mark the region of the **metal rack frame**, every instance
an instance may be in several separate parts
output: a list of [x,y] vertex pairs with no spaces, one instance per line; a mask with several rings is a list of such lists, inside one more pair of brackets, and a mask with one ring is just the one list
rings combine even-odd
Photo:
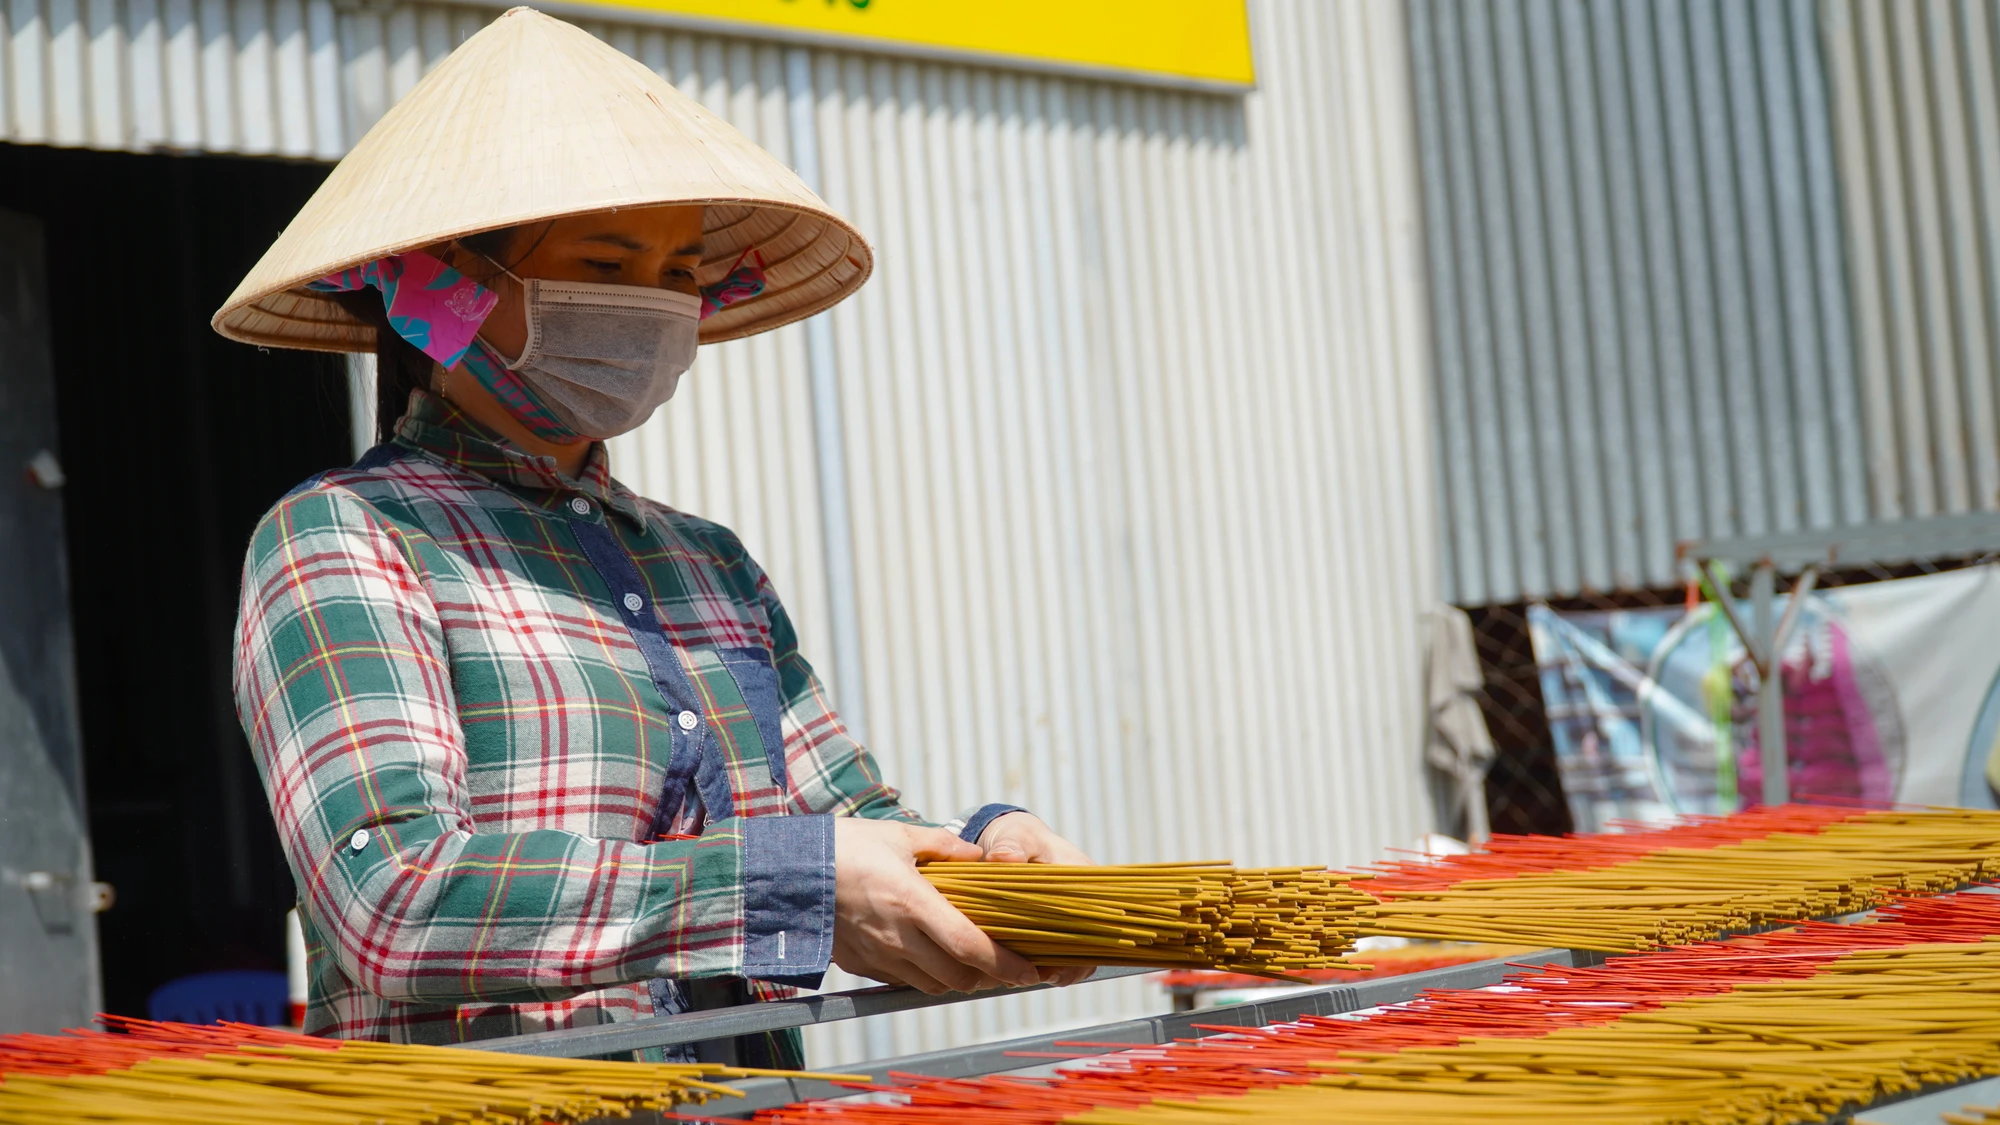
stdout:
[[[886,1083],[891,1073],[939,1077],[978,1077],[1044,1065],[1050,1060],[1022,1057],[1032,1052],[1088,1055],[1090,1048],[1062,1048],[1063,1043],[1153,1045],[1296,1020],[1307,1015],[1336,1015],[1410,1000],[1429,989],[1468,989],[1494,986],[1522,968],[1538,966],[1575,967],[1602,963],[1603,955],[1581,951],[1547,950],[1518,957],[1490,960],[1347,984],[1331,985],[1265,999],[1134,1019],[843,1067],[847,1072],[867,1074],[873,1082]],[[747,1096],[708,1104],[701,1115],[719,1118],[744,1118],[758,1111],[801,1101],[853,1095],[853,1090],[819,1080],[756,1079],[733,1083]],[[1106,1047],[1101,1054],[1123,1048]]]
[[[1070,1043],[1102,1044],[1101,1053],[1159,1044],[1291,1021],[1310,1015],[1337,1015],[1409,1001],[1430,989],[1471,989],[1498,985],[1518,970],[1535,966],[1580,967],[1602,964],[1607,955],[1584,951],[1546,950],[1516,958],[1498,959],[1380,979],[1307,990],[1281,996],[1189,1012],[1167,1014],[855,1065],[841,1070],[867,1075],[872,1083],[889,1084],[892,1074],[968,1078],[1012,1072],[1045,1073],[1051,1066],[1050,1053],[1084,1058],[1092,1048],[1061,1046]],[[2000,1103],[2000,1077],[1934,1086],[1830,1115],[1826,1125],[1849,1125],[1859,1119],[1875,1125],[1915,1125],[1937,1121],[1939,1111],[1956,1109],[1966,1099]],[[825,1081],[765,1078],[731,1083],[746,1096],[708,1103],[695,1113],[714,1120],[746,1119],[760,1111],[805,1101],[853,1096],[854,1090]],[[643,1125],[674,1125],[675,1118],[642,1112],[628,1120]],[[1857,922],[1865,913],[1831,920]],[[884,993],[909,990],[865,990]]]
[[[1483,988],[1498,985],[1518,970],[1537,967],[1575,968],[1603,965],[1608,955],[1587,951],[1554,949],[1395,976],[1305,989],[1268,998],[1192,1011],[1170,1013],[841,1067],[876,1084],[890,1084],[892,1075],[965,1078],[1049,1069],[1051,1056],[1087,1058],[1093,1048],[1063,1044],[1093,1044],[1100,1054],[1294,1021],[1306,1016],[1341,1015],[1409,1001],[1430,990]],[[696,1042],[1039,990],[1038,986],[984,994],[929,996],[912,989],[880,987],[603,1026],[540,1033],[461,1044],[465,1048],[572,1058],[617,1054],[643,1047]],[[733,1120],[798,1102],[852,1096],[854,1090],[825,1080],[762,1078],[731,1083],[745,1096],[704,1105],[699,1117]],[[1827,1125],[1844,1125],[1862,1114],[1888,1125],[1920,1120],[1909,1113],[1945,1104],[1952,1095],[1973,1092],[2000,1094],[2000,1078],[1932,1088],[1830,1116]],[[679,1118],[645,1111],[624,1120],[645,1125],[668,1125]],[[1100,969],[1089,980],[1112,979],[1157,971],[1153,969]],[[1824,919],[1847,924],[1864,921],[1872,910]],[[2000,893],[2000,888],[1977,886],[1962,889],[1978,893]]]
[[[1463,989],[1493,986],[1518,969],[1540,966],[1575,967],[1602,963],[1602,954],[1551,949],[1513,958],[1496,959],[1372,980],[1324,986],[1253,1001],[1128,1020],[855,1065],[841,1069],[885,1083],[891,1073],[973,1078],[1037,1065],[1020,1053],[1058,1051],[1058,1044],[1071,1041],[1144,1046],[1299,1019],[1308,1015],[1333,1015],[1407,1001],[1430,989]],[[930,996],[912,989],[880,987],[605,1025],[490,1039],[460,1045],[472,1049],[568,1058],[599,1057],[650,1047],[684,1044],[1038,990],[1037,986],[986,993]],[[746,1095],[705,1106],[702,1117],[733,1118],[801,1101],[850,1095],[853,1091],[823,1080],[753,1079],[733,1084]],[[1091,981],[1151,973],[1156,969],[1098,969]]]
[[[1844,566],[1890,565],[2000,551],[2000,513],[1973,513],[1835,529],[1725,539],[1684,541],[1677,546],[1677,558],[1696,566],[1717,596],[1717,603],[1741,640],[1759,675],[1757,718],[1763,805],[1776,805],[1790,801],[1782,692],[1777,668],[1805,599],[1813,591],[1823,570]],[[1711,564],[1717,561],[1751,563],[1751,627],[1746,627]],[[1778,571],[1797,572],[1798,577],[1781,620],[1774,614]]]
[[[978,993],[929,995],[912,988],[884,986],[741,1005],[588,1027],[539,1032],[468,1042],[461,1045],[472,1049],[560,1058],[590,1058],[614,1056],[649,1048],[691,1044],[1000,996],[1040,991],[1051,986],[1040,985]],[[1144,968],[1099,968],[1085,982],[1120,978],[1158,971]]]

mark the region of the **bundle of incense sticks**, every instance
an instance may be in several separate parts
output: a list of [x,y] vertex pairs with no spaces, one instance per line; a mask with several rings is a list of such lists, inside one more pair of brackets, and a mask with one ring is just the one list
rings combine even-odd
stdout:
[[1927,1085],[2000,1072],[2000,895],[1963,894],[1891,903],[1872,921],[1847,925],[1821,923],[1612,961],[1596,969],[1541,969],[1515,975],[1508,990],[1439,991],[1363,1018],[1319,1018],[1118,1054],[1048,1078],[904,1079],[897,1101],[808,1103],[758,1115],[763,1125],[1224,1125],[1250,1117],[1290,1122],[1410,1123],[1542,1121],[1760,1123],[1824,1120],[1835,1112]]
[[1888,1096],[2000,1073],[2000,945],[1923,945],[1856,952],[1823,965],[1811,978],[1743,981],[1726,993],[1675,1000],[1597,1026],[1565,1029],[1534,1039],[1485,1036],[1449,1046],[1349,1055],[1310,1083],[1251,1091],[1239,1096],[1091,1111],[1069,1118],[1078,1125],[1190,1125],[1258,1118],[1365,1125],[1439,1125],[1469,1121],[1528,1121],[1556,1117],[1604,1122],[1819,1121]]
[[1354,876],[1311,866],[1238,870],[1223,862],[1075,867],[1037,864],[932,863],[920,869],[945,897],[995,940],[1038,965],[1120,965],[1218,969],[1266,977],[1341,966],[1339,959],[1355,938],[1355,910],[1371,901],[1348,885]]
[[175,1125],[244,1125],[283,1122],[307,1125],[425,1125],[572,1122],[658,1110],[739,1092],[712,1080],[780,1073],[702,1064],[648,1064],[536,1058],[450,1048],[322,1039],[242,1024],[188,1025],[103,1017],[112,1030],[0,1036],[0,1123],[7,1125],[69,1125],[148,1122]]
[[1504,839],[1475,855],[1387,866],[1365,887],[1379,902],[1361,909],[1360,934],[1520,943],[1616,952],[1701,940],[1789,921],[1863,911],[1897,894],[1940,892],[2000,874],[2000,813],[1974,810],[1861,811],[1788,806],[1623,836]]

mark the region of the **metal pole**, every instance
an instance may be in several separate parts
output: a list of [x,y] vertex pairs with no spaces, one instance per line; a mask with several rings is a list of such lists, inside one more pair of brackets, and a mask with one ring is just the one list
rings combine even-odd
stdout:
[[[832,668],[836,701],[844,724],[857,740],[866,742],[866,715],[857,595],[837,360],[830,316],[823,314],[809,318],[804,324],[817,459],[832,651]],[[785,54],[789,122],[794,169],[812,191],[824,195],[820,165],[811,51],[792,47]]]
[[376,358],[373,354],[347,353],[346,358],[352,453],[357,461],[376,444],[377,422],[377,383]]
[[[924,1067],[905,1060],[890,1064],[898,1072],[961,1076],[1016,1069],[1032,1062],[1008,1051],[1050,1051],[1069,1041],[1127,1040],[1136,1031],[1143,1035],[1134,1045],[1162,1043],[1202,1035],[1217,1027],[1252,1027],[1409,1001],[1430,988],[1473,989],[1499,984],[1520,969],[1544,963],[1567,968],[1601,963],[1602,956],[1580,951],[1548,950],[1381,979],[1334,984],[1245,1003],[1202,1009],[1179,1016],[1153,1016],[1090,1028],[1052,1032],[1047,1043],[980,1044],[917,1057],[944,1064]],[[1046,990],[1045,984],[978,994],[954,993],[930,996],[908,988],[879,987],[753,1003],[734,1007],[460,1043],[466,1049],[554,1058],[610,1057],[651,1047],[700,1042]],[[1158,968],[1100,967],[1088,980],[1103,981],[1156,973]]]
[[[1047,990],[1050,986],[1039,984],[982,994],[954,993],[928,995],[908,987],[884,986],[755,1002],[736,1006],[560,1030],[528,1033],[461,1044],[472,1049],[565,1058],[601,1057],[653,1047],[705,1042],[963,1002]],[[1157,968],[1099,967],[1087,980],[1093,982],[1150,974]]]
[[1751,588],[1754,627],[1762,654],[1757,702],[1757,718],[1762,778],[1762,801],[1767,806],[1787,803],[1790,797],[1787,769],[1781,675],[1782,655],[1778,648],[1777,623],[1775,611],[1775,565],[1768,559],[1758,564],[1753,574]]
[[1759,647],[1762,642],[1761,636],[1745,628],[1734,607],[1729,585],[1721,580],[1712,568],[1710,559],[1698,559],[1696,564],[1707,579],[1716,597],[1715,603],[1744,645],[1753,663],[1761,667],[1764,657]]
[[1816,586],[1820,574],[1818,566],[1808,566],[1795,582],[1786,609],[1777,626],[1773,647],[1775,651],[1781,652],[1787,643],[1794,627],[1799,619],[1806,601]]

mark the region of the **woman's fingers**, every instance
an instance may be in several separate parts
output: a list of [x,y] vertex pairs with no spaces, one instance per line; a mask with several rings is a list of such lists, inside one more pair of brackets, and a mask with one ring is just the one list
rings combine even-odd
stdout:
[[914,933],[908,938],[903,953],[915,968],[947,986],[952,991],[973,992],[1005,987],[1016,982],[1001,979],[968,964],[939,946],[922,933]]
[[864,950],[852,951],[855,955],[842,958],[842,967],[887,983],[907,985],[933,995],[948,992],[971,992],[998,987],[1001,983],[948,955],[916,926],[912,924],[897,927],[896,932],[881,935]]
[[864,941],[836,940],[833,961],[846,971],[889,984],[911,987],[932,995],[953,991],[951,987],[912,961],[907,954],[912,941],[928,943],[924,936],[912,929],[906,932],[882,934]]
[[918,989],[928,995],[938,995],[953,991],[966,991],[954,988],[930,974],[914,963],[905,959],[897,961],[893,966],[886,966],[865,974],[880,979]]
[[911,859],[921,861],[979,861],[984,853],[978,845],[966,842],[953,833],[941,829],[918,826],[903,826]]
[[1068,865],[1088,865],[1092,862],[1079,848],[1056,833],[1037,817],[1024,811],[1014,811],[994,819],[981,835],[980,844],[987,861],[1008,863],[1035,862]]
[[947,957],[1001,983],[1024,985],[1039,983],[1040,975],[1027,960],[996,943],[926,883],[924,890],[929,893],[918,896],[911,912],[912,919],[923,936]]
[[1089,866],[1094,865],[1094,861],[1080,849],[1060,836],[1053,837],[1045,862],[1060,865]]
[[[835,959],[842,967],[874,978],[899,982],[931,993],[1041,984],[1044,976],[1026,960],[996,943],[947,901],[916,869],[917,860],[977,861],[986,852],[944,830],[879,821],[857,822],[844,818],[836,822]],[[1023,818],[1028,854],[1038,850],[1036,835],[1054,836],[1032,818]]]

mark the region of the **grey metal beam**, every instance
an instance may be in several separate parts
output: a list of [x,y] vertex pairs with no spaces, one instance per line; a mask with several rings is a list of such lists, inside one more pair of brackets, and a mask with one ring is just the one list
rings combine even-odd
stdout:
[[[973,994],[954,993],[932,996],[911,988],[885,986],[772,1001],[588,1027],[531,1033],[469,1042],[461,1045],[470,1049],[561,1058],[584,1058],[626,1054],[635,1050],[716,1040],[993,997],[1034,992],[1050,986],[1039,985]],[[1151,973],[1155,968],[1098,968],[1085,983]]]
[[1776,627],[1771,643],[1771,660],[1781,664],[1781,658],[1804,605],[1816,587],[1820,574],[1820,568],[1816,565],[1809,565],[1802,571],[1789,596],[1786,608]]
[[[1495,985],[1522,966],[1572,967],[1601,963],[1601,955],[1563,950],[1548,950],[1513,958],[1497,959],[1380,979],[1333,985],[1262,1000],[1122,1021],[1091,1027],[835,1068],[844,1072],[868,1075],[873,1082],[887,1083],[891,1072],[936,1077],[975,1077],[1022,1069],[1036,1064],[1019,1053],[1065,1050],[1057,1044],[1074,1042],[1152,1045],[1216,1034],[1218,1029],[1251,1028],[1296,1020],[1308,1015],[1332,1015],[1407,1001],[1430,989],[1472,989]],[[746,1097],[721,1099],[693,1112],[720,1118],[736,1118],[800,1101],[845,1096],[855,1091],[821,1080],[757,1079],[731,1083]]]
[[1693,560],[1720,560],[1752,563],[1767,559],[1782,571],[1791,572],[1812,564],[1835,567],[1896,564],[1945,557],[1957,557],[2000,551],[2000,513],[1983,512],[1810,531],[1733,538],[1682,541],[1676,550],[1679,558]]
[[1746,648],[1750,658],[1761,674],[1764,670],[1767,656],[1761,647],[1761,638],[1743,624],[1734,606],[1734,599],[1730,596],[1728,585],[1722,581],[1710,564],[1712,560],[1704,557],[1697,557],[1694,562],[1701,571],[1714,595],[1714,603],[1722,612]]
[[1754,571],[1751,585],[1752,615],[1757,636],[1757,648],[1764,654],[1756,700],[1757,727],[1762,775],[1761,798],[1764,805],[1775,807],[1789,802],[1788,758],[1785,743],[1784,713],[1781,672],[1784,656],[1777,637],[1775,603],[1775,564],[1761,561]]

